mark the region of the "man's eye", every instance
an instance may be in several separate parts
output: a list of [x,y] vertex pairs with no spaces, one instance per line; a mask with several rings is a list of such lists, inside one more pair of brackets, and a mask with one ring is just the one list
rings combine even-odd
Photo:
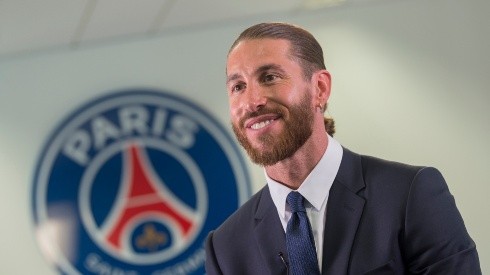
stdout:
[[276,75],[271,74],[267,74],[266,76],[265,74],[263,81],[266,82],[270,82],[274,81],[277,77]]
[[231,91],[232,92],[238,92],[244,89],[245,88],[245,84],[239,84],[232,86]]

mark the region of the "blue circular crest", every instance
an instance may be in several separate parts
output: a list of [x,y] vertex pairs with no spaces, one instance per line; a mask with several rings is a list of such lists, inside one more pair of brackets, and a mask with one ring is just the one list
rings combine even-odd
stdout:
[[48,140],[37,163],[33,188],[33,213],[38,242],[43,254],[64,274],[203,274],[205,256],[203,244],[208,232],[218,226],[250,196],[249,178],[245,163],[237,147],[224,128],[206,112],[188,101],[161,91],[136,89],[114,93],[85,104],[61,123]]

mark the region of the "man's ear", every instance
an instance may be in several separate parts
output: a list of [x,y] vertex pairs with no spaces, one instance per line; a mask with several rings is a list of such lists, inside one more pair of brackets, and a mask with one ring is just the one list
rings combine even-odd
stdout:
[[326,105],[330,96],[331,86],[331,78],[330,73],[326,70],[320,70],[315,72],[312,79],[315,89],[314,98],[315,96],[315,106],[321,107],[322,111],[325,111]]

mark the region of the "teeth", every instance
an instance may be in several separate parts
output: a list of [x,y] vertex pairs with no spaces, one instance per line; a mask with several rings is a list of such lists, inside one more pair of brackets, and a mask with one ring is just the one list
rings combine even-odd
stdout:
[[266,126],[267,125],[268,125],[274,120],[267,120],[265,121],[253,124],[251,127],[251,128],[257,130],[255,129],[260,129]]

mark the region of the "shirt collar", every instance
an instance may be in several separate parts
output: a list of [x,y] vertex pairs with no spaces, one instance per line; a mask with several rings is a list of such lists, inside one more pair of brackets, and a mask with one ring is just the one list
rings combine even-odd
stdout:
[[[297,190],[306,200],[314,208],[319,211],[324,203],[326,203],[330,189],[338,171],[341,161],[343,153],[343,149],[337,140],[328,135],[328,146],[321,159]],[[286,186],[281,184],[270,178],[264,170],[267,183],[269,187],[272,198],[280,216],[284,218],[286,214],[286,196],[293,190]]]

